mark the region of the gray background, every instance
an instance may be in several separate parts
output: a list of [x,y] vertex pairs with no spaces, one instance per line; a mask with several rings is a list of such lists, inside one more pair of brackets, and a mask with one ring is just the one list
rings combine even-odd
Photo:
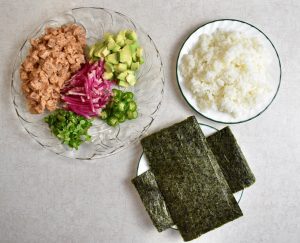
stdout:
[[[283,1],[227,1],[221,0],[205,1],[201,0],[187,1],[111,1],[79,1],[61,0],[47,1],[13,0],[0,0],[0,125],[1,129],[0,144],[0,242],[119,242],[128,243],[183,242],[177,231],[169,230],[159,234],[152,225],[130,181],[134,174],[141,151],[139,143],[112,157],[91,162],[77,161],[60,157],[42,148],[27,135],[20,125],[12,106],[10,95],[10,74],[12,70],[12,62],[27,34],[42,21],[63,11],[76,6],[100,6],[119,11],[131,17],[145,29],[155,41],[161,53],[164,65],[166,82],[164,102],[150,132],[178,121],[194,113],[183,100],[176,84],[175,63],[178,50],[186,36],[199,25],[218,18],[235,18],[250,22],[262,30],[271,38],[279,53],[283,67],[283,76],[281,89],[274,103],[263,115],[247,123],[232,126],[241,145],[257,178],[257,183],[246,191],[240,205],[244,213],[243,217],[216,230],[204,235],[193,242],[212,243],[226,243],[239,242],[248,243],[266,242],[279,243],[284,242],[295,243],[300,241],[300,132],[299,123],[300,91],[299,86],[300,78],[300,20],[300,2],[295,0]],[[200,121],[220,128],[224,125],[211,122],[199,116]]]

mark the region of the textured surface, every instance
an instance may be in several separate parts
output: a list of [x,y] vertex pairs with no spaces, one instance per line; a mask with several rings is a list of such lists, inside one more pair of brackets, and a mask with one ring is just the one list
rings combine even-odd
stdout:
[[[167,0],[163,2],[148,0],[140,1],[100,0],[47,0],[43,1],[23,0],[0,0],[1,13],[0,38],[0,131],[0,242],[9,243],[62,242],[73,243],[82,242],[95,243],[99,242],[110,243],[181,243],[182,239],[176,230],[167,230],[158,234],[145,211],[143,205],[130,181],[135,176],[137,164],[141,154],[141,146],[137,144],[120,153],[108,158],[96,160],[92,163],[63,158],[43,149],[21,128],[10,100],[10,82],[13,59],[28,33],[43,21],[71,7],[86,6],[101,6],[121,12],[131,17],[145,29],[154,40],[161,54],[165,69],[166,83],[164,99],[157,118],[153,123],[149,131],[151,133],[181,120],[194,113],[186,104],[179,92],[176,82],[175,64],[178,51],[185,38],[198,26],[218,18],[237,18],[253,24],[263,30],[271,38],[279,53],[283,66],[283,75],[282,84],[278,96],[272,105],[263,115],[252,121],[231,127],[256,177],[256,183],[245,191],[240,206],[244,213],[243,217],[202,236],[192,243],[298,243],[300,236],[300,148],[300,112],[300,83],[300,50],[299,46],[300,32],[300,2],[296,0],[250,0],[209,0]],[[226,125],[211,122],[198,116],[200,122],[209,124],[219,129]]]
[[148,159],[151,169],[157,180],[158,185],[165,200],[173,220],[185,241],[192,240],[209,231],[241,216],[242,212],[234,198],[231,191],[222,174],[219,167],[206,142],[206,140],[195,117],[189,117],[189,118],[144,138],[141,142],[143,147],[144,152]]
[[229,127],[226,127],[212,135],[207,138],[207,141],[219,165],[230,188],[233,193],[237,192],[251,185],[255,182],[255,178],[248,164],[246,159],[241,150],[236,140]]
[[154,225],[157,229],[160,232],[170,227],[174,224],[171,217],[164,199],[158,187],[155,177],[152,172],[149,170],[131,180],[138,192],[148,213],[151,218]]

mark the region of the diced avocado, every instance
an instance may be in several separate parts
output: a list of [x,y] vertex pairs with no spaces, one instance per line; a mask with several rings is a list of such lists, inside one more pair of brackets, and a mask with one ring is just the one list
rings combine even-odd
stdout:
[[107,62],[106,61],[104,65],[105,71],[110,72],[114,72],[114,66],[111,64]]
[[92,58],[94,56],[95,46],[94,44],[93,46],[92,46],[89,48],[88,53],[89,58]]
[[119,46],[123,47],[125,44],[126,36],[125,38],[125,33],[124,31],[120,31],[117,35],[115,39],[115,41]]
[[113,73],[111,72],[104,72],[103,74],[103,78],[107,80],[109,80],[113,78]]
[[130,73],[130,75],[129,73],[126,77],[126,81],[132,86],[135,85],[136,81],[135,75]]
[[132,55],[132,61],[135,62],[137,61],[136,53],[135,51]]
[[103,38],[104,40],[105,41],[109,41],[112,37],[113,39],[113,34],[108,32],[106,33],[105,33]]
[[126,45],[130,45],[134,44],[134,41],[129,39],[126,39],[125,42]]
[[110,54],[110,51],[106,48],[108,47],[102,47],[102,48],[94,52],[94,56],[99,57],[105,57]]
[[137,35],[135,31],[131,30],[127,30],[126,33],[126,37],[131,40],[136,41],[137,39]]
[[109,43],[110,42],[115,42],[112,34],[108,34],[105,39],[104,42],[105,40],[105,44]]
[[127,65],[124,63],[120,63],[116,65],[115,66],[115,70],[120,73],[127,70]]
[[111,40],[110,38],[107,44],[108,51],[109,50],[113,50],[117,45],[114,40],[112,37]]
[[94,51],[93,56],[99,58],[101,57],[101,50],[96,50],[98,51]]
[[117,76],[117,79],[121,80],[125,80],[128,73],[126,72],[128,71],[125,71],[121,73]]
[[139,61],[140,64],[143,64],[144,62],[144,58],[142,57],[140,57],[138,61]]
[[102,76],[106,79],[116,79],[119,83],[120,86],[127,87],[130,85],[134,85],[136,82],[135,72],[139,69],[141,64],[144,62],[143,55],[143,49],[139,45],[137,41],[137,35],[135,31],[131,30],[124,30],[114,35],[110,33],[105,33],[101,41],[97,42],[91,47],[86,49],[86,54],[91,61],[96,61],[100,58],[105,60],[104,66],[105,72]]
[[123,47],[120,52],[120,62],[125,63],[129,66],[131,65],[132,60],[130,47],[127,45]]
[[140,65],[139,62],[133,62],[130,67],[130,69],[134,71],[138,70]]
[[118,85],[126,88],[129,86],[127,82],[122,80],[120,80],[118,84],[120,84]]
[[102,53],[103,57],[104,57],[110,54],[110,52],[106,46],[102,51]]
[[102,42],[98,42],[93,45],[95,49],[96,50],[97,50],[101,49],[104,45],[104,43]]
[[130,45],[131,53],[134,54],[135,54],[138,47],[138,45],[136,42]]
[[122,48],[120,46],[116,44],[114,48],[113,47],[112,52],[117,52]]
[[136,56],[138,57],[142,57],[143,55],[143,49],[140,47],[139,46],[136,50]]
[[118,64],[119,63],[118,58],[118,57],[117,53],[113,53],[111,54],[107,56],[106,56],[105,60],[110,63],[113,64]]

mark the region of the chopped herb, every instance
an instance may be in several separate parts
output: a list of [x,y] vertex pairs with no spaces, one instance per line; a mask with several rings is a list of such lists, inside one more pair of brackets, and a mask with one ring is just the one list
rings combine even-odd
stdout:
[[48,124],[51,131],[58,139],[62,141],[63,144],[66,144],[72,148],[78,149],[82,143],[91,139],[91,136],[87,133],[89,128],[92,126],[92,121],[87,119],[72,112],[61,109],[55,111],[51,114],[45,117],[44,121]]

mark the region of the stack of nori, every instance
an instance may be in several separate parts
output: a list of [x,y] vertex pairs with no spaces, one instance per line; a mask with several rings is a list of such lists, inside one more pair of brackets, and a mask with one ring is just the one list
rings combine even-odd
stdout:
[[214,154],[227,182],[233,193],[237,192],[251,185],[255,182],[255,178],[236,140],[229,127],[226,127],[212,135],[207,138],[207,141],[211,149]]
[[144,173],[133,179],[132,182],[136,188],[147,211],[154,225],[157,229],[160,232],[174,225],[166,204],[164,199],[157,185],[155,177],[152,172],[148,170]]
[[173,220],[185,241],[192,240],[205,233],[243,215],[213,155],[199,126],[195,117],[190,117],[184,121],[162,130],[143,139],[142,144],[146,155],[150,164],[151,169],[154,174],[159,188],[165,200]]

